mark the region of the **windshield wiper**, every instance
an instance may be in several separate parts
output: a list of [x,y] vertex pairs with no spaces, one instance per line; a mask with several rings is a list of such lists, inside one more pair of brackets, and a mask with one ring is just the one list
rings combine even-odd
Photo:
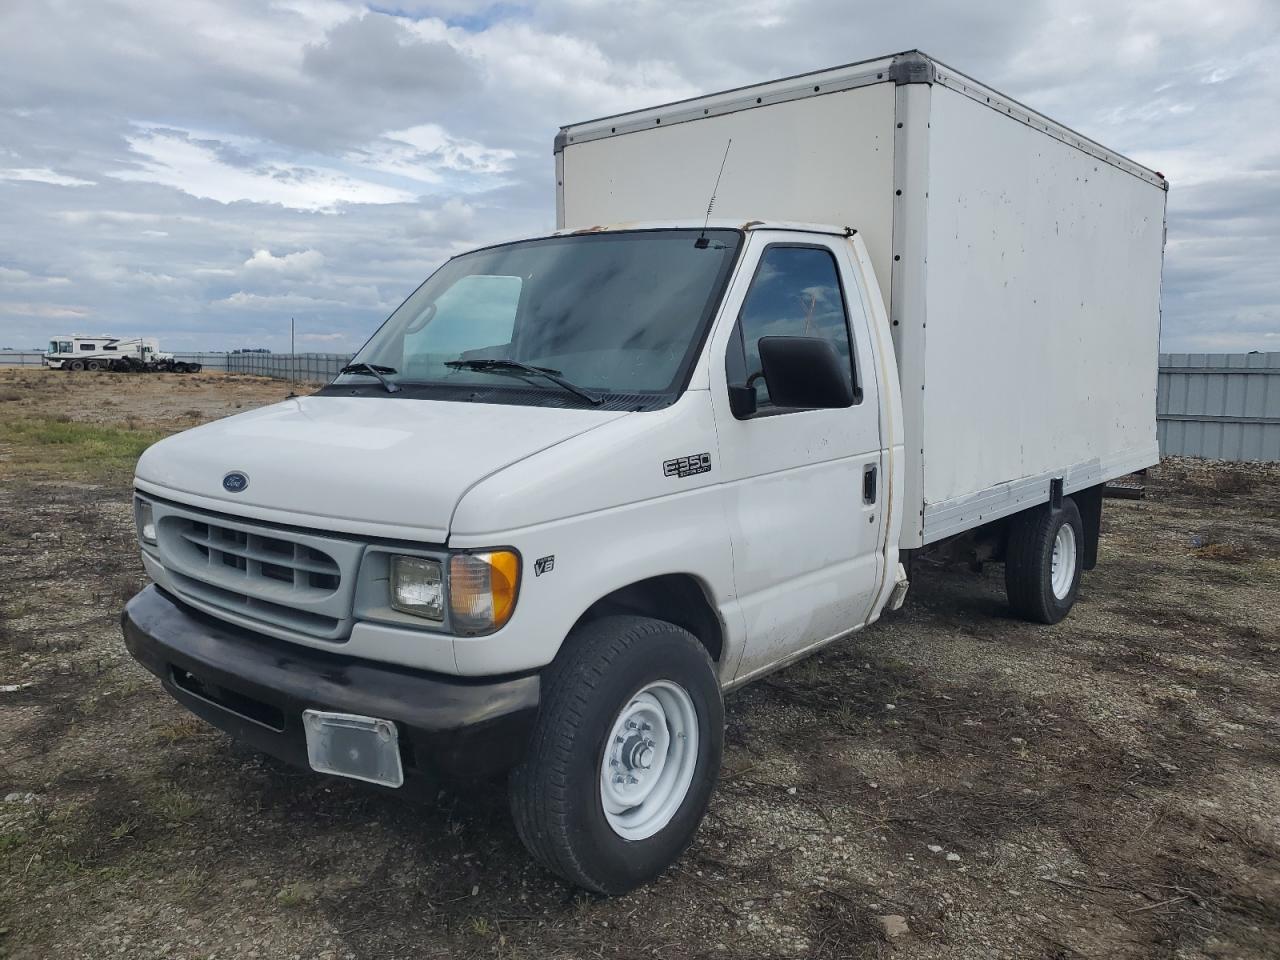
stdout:
[[603,403],[603,398],[565,379],[558,370],[526,364],[517,360],[493,358],[477,358],[446,361],[444,365],[452,368],[484,372],[505,372],[520,373],[542,377],[555,383],[564,389],[580,397],[597,406]]
[[395,393],[400,391],[401,387],[385,378],[384,373],[393,375],[397,372],[395,368],[387,366],[371,364],[366,362],[359,362],[343,366],[338,373],[343,374],[353,373],[371,375],[377,378],[384,387],[388,393]]

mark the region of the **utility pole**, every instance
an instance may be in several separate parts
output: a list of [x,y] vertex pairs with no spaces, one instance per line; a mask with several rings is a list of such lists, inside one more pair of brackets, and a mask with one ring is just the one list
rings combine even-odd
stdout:
[[290,355],[291,377],[291,383],[296,390],[297,359],[295,341],[295,321],[292,315],[290,320],[291,332],[291,346]]

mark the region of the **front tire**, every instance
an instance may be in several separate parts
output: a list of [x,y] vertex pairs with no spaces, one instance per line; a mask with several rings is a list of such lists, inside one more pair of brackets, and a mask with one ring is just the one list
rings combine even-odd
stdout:
[[527,755],[510,775],[510,803],[518,835],[536,860],[567,881],[592,892],[613,895],[624,893],[661,873],[685,851],[701,821],[718,777],[723,747],[723,704],[715,667],[702,644],[688,632],[668,622],[637,616],[610,616],[576,628],[543,679],[543,699]]
[[1046,624],[1056,624],[1069,613],[1076,599],[1083,565],[1084,537],[1082,520],[1076,504],[1070,497],[1063,499],[1059,509],[1047,505],[1018,514],[1012,519],[1005,559],[1006,588],[1009,601],[1015,613],[1023,619]]

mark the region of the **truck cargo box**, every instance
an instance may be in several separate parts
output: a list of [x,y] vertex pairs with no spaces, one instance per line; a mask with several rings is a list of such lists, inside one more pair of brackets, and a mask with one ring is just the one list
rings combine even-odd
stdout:
[[557,222],[565,230],[619,222],[702,218],[723,160],[713,216],[831,224],[858,231],[866,243],[889,312],[903,395],[907,504],[900,546],[919,547],[1049,499],[1051,481],[1061,478],[1067,494],[1158,462],[1155,411],[1166,188],[1165,178],[916,51],[565,127],[556,140]]

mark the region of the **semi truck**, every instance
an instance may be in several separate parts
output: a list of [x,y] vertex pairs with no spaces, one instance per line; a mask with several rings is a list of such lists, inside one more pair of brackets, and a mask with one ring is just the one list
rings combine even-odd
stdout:
[[157,338],[121,338],[112,336],[60,335],[51,340],[47,351],[42,358],[42,364],[50,368],[71,371],[160,372],[200,372],[202,365],[197,362],[177,361],[173,354],[160,352]]
[[1162,176],[917,51],[563,127],[554,141],[557,230],[453,256],[403,302],[334,381],[319,391],[160,440],[137,463],[134,510],[148,585],[121,614],[127,648],[185,707],[240,739],[311,770],[397,788],[416,777],[505,775],[516,830],[537,862],[581,889],[617,895],[659,874],[691,843],[715,785],[723,751],[724,696],[744,684],[865,629],[905,600],[913,559],[937,548],[1003,564],[1010,610],[1042,631],[1067,615],[1098,556],[1103,483],[1157,462],[1155,398],[1167,182]]

